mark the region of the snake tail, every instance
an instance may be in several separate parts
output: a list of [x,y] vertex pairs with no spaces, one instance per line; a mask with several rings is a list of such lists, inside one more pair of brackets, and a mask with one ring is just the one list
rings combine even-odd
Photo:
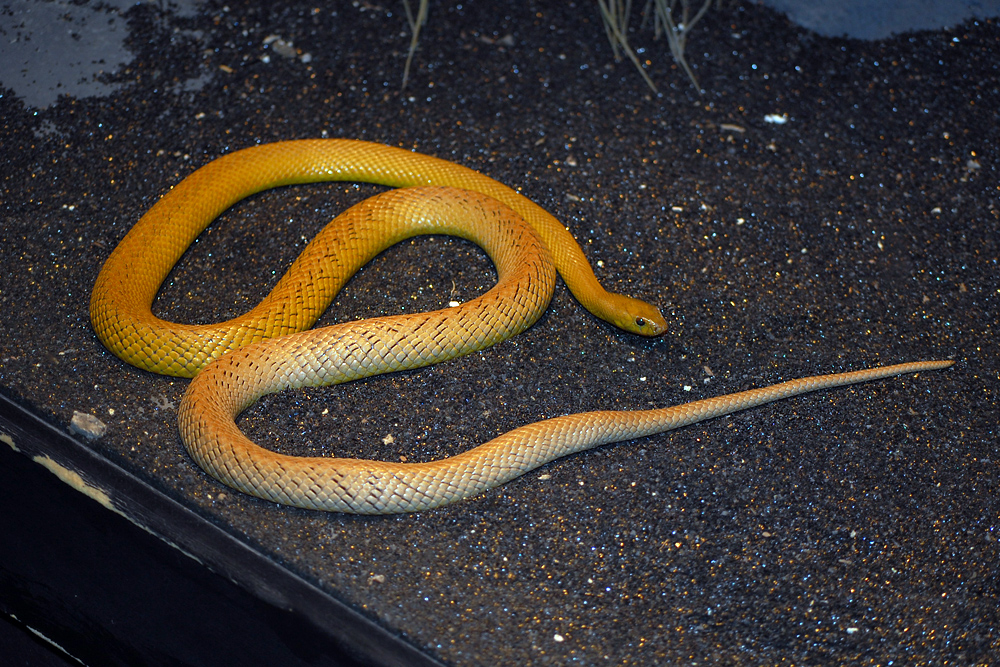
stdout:
[[[310,509],[362,514],[390,514],[427,510],[466,499],[507,482],[553,460],[605,444],[649,436],[804,393],[875,380],[896,375],[948,368],[953,361],[914,362],[844,373],[815,376],[660,409],[636,411],[601,411],[573,414],[536,422],[510,431],[482,445],[455,456],[431,462],[395,463],[347,458],[287,456],[264,449],[246,438],[235,425],[235,416],[259,396],[288,386],[283,383],[250,387],[228,381],[225,360],[242,353],[237,352],[210,366],[194,380],[180,407],[181,430],[191,455],[206,471],[229,486],[264,499]],[[293,366],[279,362],[270,372],[276,377],[296,376]],[[211,428],[204,426],[207,420],[214,422]]]

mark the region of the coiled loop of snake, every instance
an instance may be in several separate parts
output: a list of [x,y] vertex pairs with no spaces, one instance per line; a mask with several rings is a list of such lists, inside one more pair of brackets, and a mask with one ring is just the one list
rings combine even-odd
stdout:
[[[603,444],[652,434],[797,394],[899,374],[947,367],[953,362],[921,362],[804,379],[659,410],[576,414],[527,425],[457,456],[428,463],[396,463],[325,457],[290,457],[266,450],[249,441],[235,425],[235,416],[264,394],[291,388],[328,385],[385,372],[430,364],[487,347],[530,326],[547,307],[554,285],[553,263],[576,298],[592,313],[627,330],[648,335],[661,334],[666,325],[655,306],[601,289],[577,243],[560,223],[535,204],[486,176],[448,162],[380,145],[341,139],[271,143],[231,154],[200,168],[167,194],[134,227],[108,259],[96,282],[91,302],[91,320],[101,341],[125,361],[155,372],[194,377],[178,409],[180,434],[193,458],[209,473],[232,487],[266,499],[307,508],[373,514],[418,511],[467,498],[567,454]],[[273,186],[327,180],[355,180],[397,186],[439,185],[448,187],[402,189],[371,198],[340,216],[314,240],[262,303],[244,317],[216,325],[196,326],[164,322],[151,314],[151,303],[168,272],[199,233],[226,208],[248,195]],[[498,267],[499,284],[481,297],[454,309],[360,321],[306,332],[355,270],[384,248],[417,233],[454,233],[482,244]]]
[[121,241],[102,268],[93,291],[90,310],[93,326],[103,344],[128,363],[162,374],[192,377],[209,361],[248,343],[309,328],[331,302],[336,293],[302,279],[295,266],[260,304],[244,316],[214,325],[187,325],[160,320],[151,314],[151,305],[162,282],[195,238],[222,212],[248,195],[278,186],[326,181],[358,181],[398,187],[429,185],[449,186],[482,193],[511,208],[533,228],[547,247],[564,282],[579,302],[593,314],[623,329],[645,335],[659,335],[667,326],[658,309],[640,300],[606,291],[600,286],[578,244],[564,226],[541,207],[497,181],[465,167],[447,161],[393,147],[361,141],[330,139],[287,141],[261,145],[231,153],[204,165],[164,195]]

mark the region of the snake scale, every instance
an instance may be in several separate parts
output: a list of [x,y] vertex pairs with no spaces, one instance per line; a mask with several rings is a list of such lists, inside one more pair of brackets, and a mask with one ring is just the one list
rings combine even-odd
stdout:
[[[285,456],[257,446],[240,432],[234,419],[261,396],[281,390],[335,384],[390,371],[429,365],[488,347],[531,326],[549,306],[557,271],[576,299],[593,314],[625,330],[654,337],[667,328],[658,309],[642,301],[603,290],[571,233],[544,209],[497,181],[457,164],[397,148],[360,141],[331,139],[286,141],[259,145],[223,156],[198,169],[162,197],[127,234],[106,261],[95,284],[90,307],[92,326],[105,346],[124,361],[152,372],[193,378],[179,407],[179,431],[192,458],[214,477],[236,489],[269,500],[305,508],[367,514],[388,514],[433,508],[478,494],[557,458],[604,444],[650,435],[810,391],[950,366],[952,361],[926,361],[806,378],[662,409],[579,413],[528,424],[454,457],[426,463],[396,463],[342,458]],[[245,316],[214,325],[180,325],[155,318],[150,308],[164,279],[192,242],[220,213],[250,194],[282,185],[335,180],[370,182],[398,188],[367,199],[334,219],[308,246],[263,301]],[[359,268],[390,245],[419,234],[452,234],[481,245],[497,267],[498,284],[483,295],[459,306],[432,312],[381,317],[310,330],[341,288]]]

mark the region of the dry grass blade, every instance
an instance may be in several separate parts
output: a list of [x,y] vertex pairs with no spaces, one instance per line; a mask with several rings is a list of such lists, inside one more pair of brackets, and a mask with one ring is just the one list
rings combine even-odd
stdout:
[[[700,86],[685,56],[686,41],[691,29],[705,14],[711,6],[713,0],[704,0],[699,9],[692,14],[691,0],[647,0],[643,13],[643,23],[652,16],[655,39],[665,34],[672,56],[685,72],[695,87],[700,91]],[[597,0],[616,61],[620,59],[620,53],[624,52],[636,67],[649,87],[656,93],[657,89],[643,68],[641,62],[627,40],[628,24],[631,11],[631,0]],[[675,20],[674,11],[680,9],[680,21]]]
[[597,0],[612,49],[616,60],[620,60],[619,48],[631,60],[647,84],[655,92],[659,91],[645,71],[635,52],[628,43],[627,34],[629,16],[631,12],[631,0]]
[[411,39],[407,59],[405,64],[402,84],[400,89],[405,89],[407,83],[412,60],[418,44],[420,29],[426,22],[428,10],[429,0],[420,0],[418,7],[416,16],[414,16],[410,6],[409,0],[403,0],[404,7],[411,32]]
[[[696,88],[700,89],[697,79],[686,60],[685,53],[687,38],[690,31],[706,13],[712,4],[712,0],[705,0],[698,11],[692,17],[689,0],[648,0],[644,13],[647,17],[652,5],[654,20],[654,31],[657,38],[661,33],[666,35],[671,52],[675,60],[684,70]],[[675,22],[673,13],[679,3],[681,7],[681,22]]]
[[[652,16],[655,39],[665,34],[673,58],[685,72],[697,90],[701,91],[699,83],[685,56],[686,43],[690,31],[703,17],[712,5],[713,0],[704,0],[699,8],[692,14],[691,0],[647,0],[643,13],[643,23]],[[628,25],[632,10],[632,0],[597,0],[606,32],[616,61],[621,59],[622,53],[632,62],[652,92],[658,92],[657,87],[646,72],[637,54],[628,41]],[[420,0],[415,15],[411,7],[410,0],[402,0],[411,33],[411,39],[403,74],[402,89],[406,87],[410,70],[419,40],[420,31],[427,19],[429,0]],[[680,21],[675,20],[674,11],[680,9]]]

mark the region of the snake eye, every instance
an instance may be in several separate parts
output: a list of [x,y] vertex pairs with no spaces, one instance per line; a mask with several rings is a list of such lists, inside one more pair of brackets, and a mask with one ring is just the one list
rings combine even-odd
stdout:
[[646,324],[646,320],[642,317],[636,317],[635,319],[635,323],[637,327],[641,328],[645,326]]

